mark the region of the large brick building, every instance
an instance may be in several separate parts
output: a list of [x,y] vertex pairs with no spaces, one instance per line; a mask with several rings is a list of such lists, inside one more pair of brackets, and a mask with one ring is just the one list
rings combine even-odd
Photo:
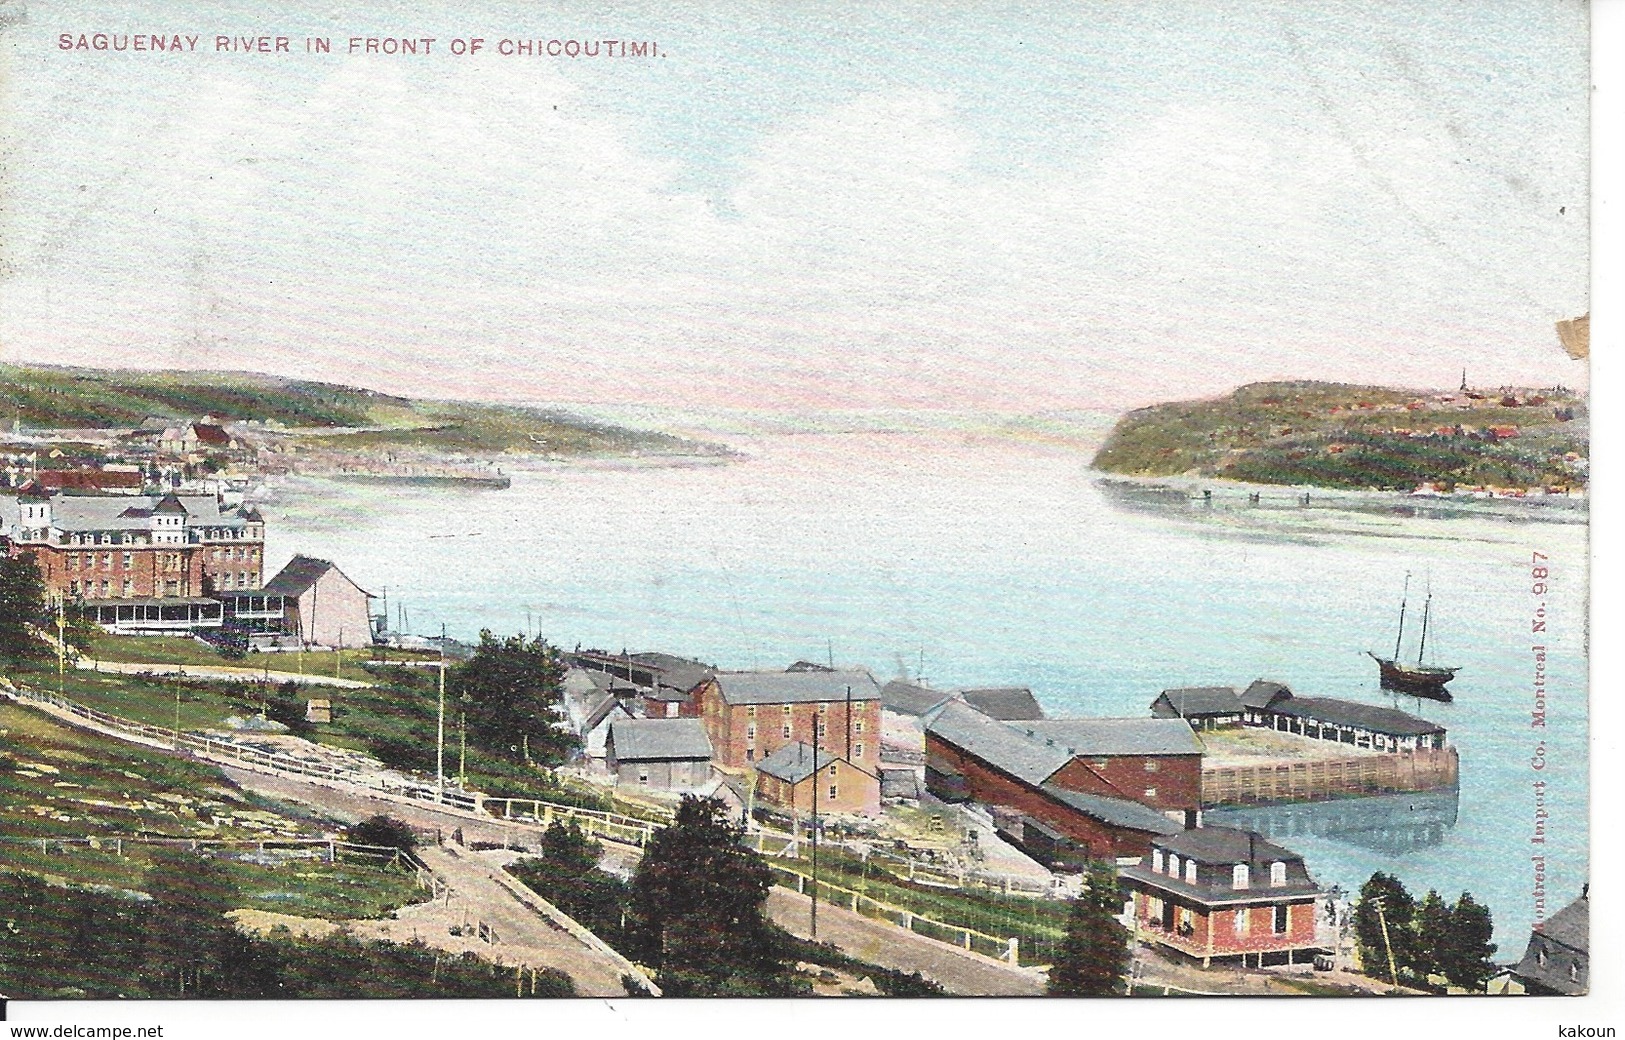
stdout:
[[735,769],[749,768],[781,748],[798,741],[818,748],[878,776],[881,731],[879,686],[867,671],[852,670],[799,672],[722,672],[703,681],[694,695],[718,764]]
[[224,507],[212,496],[166,494],[161,496],[51,494],[30,483],[8,502],[3,528],[8,555],[33,554],[48,592],[84,602],[90,608],[122,606],[133,619],[136,605],[155,611],[227,590],[258,589],[263,583],[264,521],[256,510]]
[[1306,870],[1302,857],[1251,832],[1227,827],[1199,827],[1156,838],[1147,860],[1121,870],[1120,877],[1133,894],[1135,928],[1140,937],[1202,960],[1205,967],[1215,958],[1255,958],[1261,967],[1266,957],[1288,962],[1318,948],[1316,922],[1320,890]]

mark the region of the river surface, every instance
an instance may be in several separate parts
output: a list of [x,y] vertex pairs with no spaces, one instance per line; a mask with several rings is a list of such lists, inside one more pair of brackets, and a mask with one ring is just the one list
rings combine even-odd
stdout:
[[[670,651],[731,668],[784,667],[799,659],[867,665],[881,681],[903,674],[939,685],[1031,686],[1049,714],[1143,716],[1161,689],[1184,685],[1243,685],[1260,676],[1286,682],[1295,692],[1398,706],[1444,724],[1461,755],[1460,797],[1391,798],[1255,819],[1304,856],[1320,883],[1353,890],[1376,869],[1396,873],[1417,896],[1433,887],[1452,900],[1465,889],[1493,909],[1500,960],[1517,958],[1537,911],[1534,855],[1545,854],[1546,917],[1574,898],[1587,878],[1586,529],[1583,524],[1508,520],[1491,516],[1409,516],[1337,506],[1295,510],[1122,494],[1086,468],[1099,432],[1060,438],[941,422],[789,433],[777,427],[712,434],[743,453],[728,464],[572,463],[521,469],[505,492],[365,486],[310,479],[285,486],[266,507],[272,568],[296,551],[331,559],[374,594],[387,592],[392,622],[404,603],[412,630],[472,639],[483,626],[509,635],[527,627],[566,647]],[[1462,666],[1450,705],[1385,694],[1365,650],[1392,651],[1401,586],[1412,572],[1409,652],[1414,654],[1421,593],[1433,589],[1430,659]],[[1546,729],[1533,728],[1534,645],[1546,646]],[[1537,844],[1536,780],[1545,780],[1544,843]],[[1550,570],[1545,593],[1534,592],[1536,553]]]

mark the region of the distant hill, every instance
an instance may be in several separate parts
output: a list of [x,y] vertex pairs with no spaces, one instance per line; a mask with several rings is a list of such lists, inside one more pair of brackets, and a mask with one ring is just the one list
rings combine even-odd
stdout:
[[1207,476],[1264,484],[1409,491],[1421,484],[1523,488],[1539,486],[1579,487],[1585,483],[1589,445],[1585,396],[1566,390],[1425,391],[1308,381],[1248,384],[1221,398],[1161,404],[1131,412],[1120,419],[1092,463],[1106,473],[1142,476]]
[[727,454],[722,448],[661,433],[632,430],[582,419],[556,410],[501,405],[409,399],[362,388],[240,372],[159,371],[153,372],[36,366],[0,365],[0,431],[17,424],[26,429],[131,428],[152,417],[181,422],[212,413],[228,422],[269,424],[301,431],[298,440],[322,449],[373,453],[397,449],[474,454]]

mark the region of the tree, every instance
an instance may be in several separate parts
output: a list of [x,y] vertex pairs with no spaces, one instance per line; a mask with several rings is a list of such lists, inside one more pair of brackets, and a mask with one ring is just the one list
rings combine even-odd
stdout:
[[468,731],[471,742],[492,752],[518,759],[527,749],[531,758],[548,764],[562,761],[573,745],[573,737],[553,726],[559,717],[551,708],[562,699],[563,662],[558,652],[539,638],[527,641],[523,634],[500,639],[484,629],[473,657],[448,673],[448,685],[460,691],[468,703]]
[[1415,901],[1398,877],[1378,871],[1361,886],[1360,897],[1354,909],[1354,924],[1357,946],[1364,973],[1377,978],[1390,977],[1389,949],[1391,948],[1394,967],[1408,970],[1416,963],[1415,936],[1412,925],[1416,910]]
[[1491,959],[1498,947],[1491,940],[1493,933],[1493,924],[1489,909],[1464,891],[1449,913],[1448,940],[1441,945],[1439,969],[1452,984],[1473,991],[1480,991],[1496,969]]
[[353,844],[392,848],[409,853],[417,847],[417,835],[411,826],[402,820],[383,814],[377,814],[347,828],[345,839]]
[[1436,890],[1430,889],[1417,906],[1413,922],[1415,939],[1413,944],[1414,962],[1400,967],[1409,967],[1417,976],[1424,978],[1441,972],[1451,935],[1452,917],[1449,904],[1445,903]]
[[238,904],[237,890],[224,866],[217,860],[174,847],[161,847],[154,853],[144,886],[152,899],[145,950],[143,974],[149,978],[153,993],[178,996],[201,995],[219,988],[221,981],[221,959],[232,928],[223,915]]
[[765,905],[772,882],[770,868],[740,843],[742,830],[729,822],[726,806],[720,799],[684,796],[673,824],[657,832],[647,845],[632,884],[629,945],[642,962],[656,968],[661,989],[674,996],[752,995],[757,996],[791,995],[805,989],[794,976],[790,950],[782,932],[765,918]]
[[46,656],[48,648],[29,628],[45,624],[48,619],[44,585],[33,553],[25,553],[18,556],[0,558],[0,655],[13,664]]
[[1122,906],[1115,869],[1105,863],[1091,864],[1086,876],[1083,894],[1073,900],[1062,945],[1049,974],[1048,993],[1055,996],[1103,996],[1123,993],[1131,959],[1129,931],[1115,918]]
[[598,868],[602,846],[582,833],[573,821],[552,826],[543,834],[539,856],[519,861],[509,868],[521,880],[589,929],[614,944],[619,942],[628,890],[625,881]]

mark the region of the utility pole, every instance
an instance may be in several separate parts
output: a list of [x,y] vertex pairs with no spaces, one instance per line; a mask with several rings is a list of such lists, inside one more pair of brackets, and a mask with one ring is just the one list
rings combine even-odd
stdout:
[[66,654],[65,637],[65,596],[59,592],[57,599],[58,654],[59,662],[59,673],[58,692],[59,698],[64,697],[65,659]]
[[1373,903],[1378,915],[1392,981],[1394,985],[1398,987],[1397,971],[1385,916],[1383,904],[1380,898],[1374,898]]
[[176,750],[180,750],[180,718],[181,696],[181,688],[179,684],[175,685],[175,707],[174,738]]
[[444,750],[445,703],[445,662],[444,645],[442,642],[439,666],[438,706],[437,719],[437,785],[436,802],[443,802],[445,781],[443,764]]
[[820,720],[815,713],[814,722],[814,741],[812,749],[811,795],[812,799],[812,822],[811,861],[812,877],[810,931],[812,940],[816,941],[817,933],[819,822],[818,794],[819,790],[818,755]]
[[459,762],[459,789],[466,788],[466,710],[460,713],[460,739]]

